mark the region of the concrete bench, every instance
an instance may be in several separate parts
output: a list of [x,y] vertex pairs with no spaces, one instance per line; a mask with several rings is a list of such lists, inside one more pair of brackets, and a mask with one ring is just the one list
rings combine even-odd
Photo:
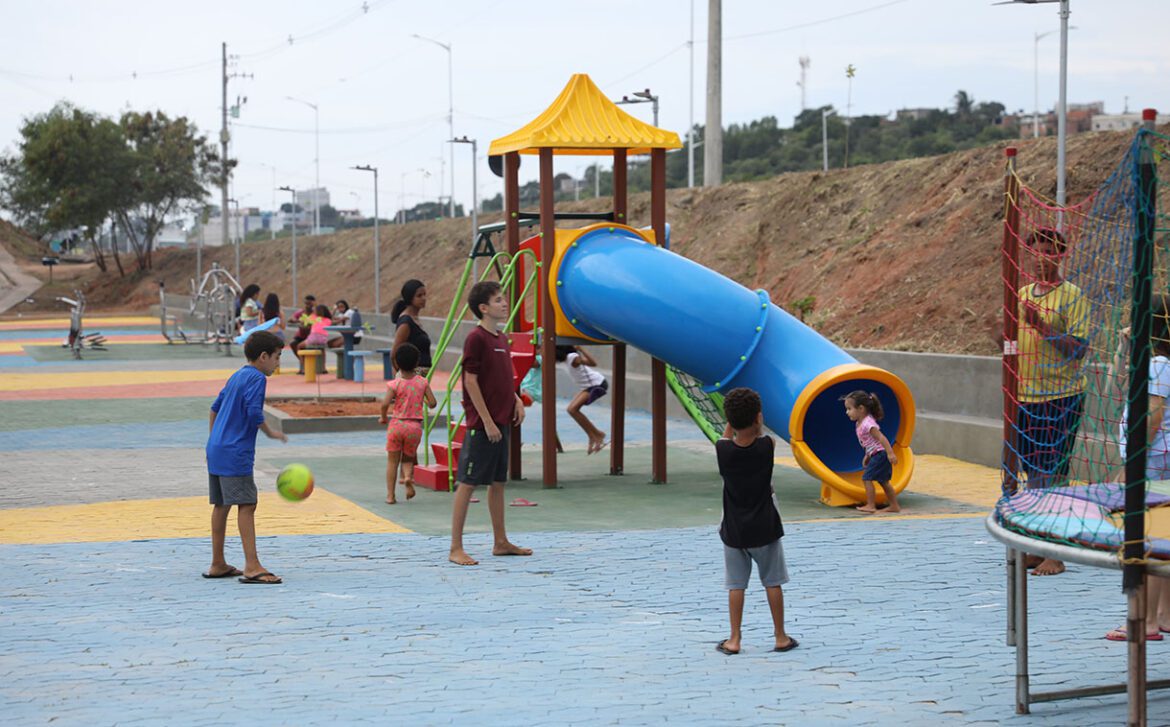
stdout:
[[383,371],[383,376],[384,380],[390,380],[394,378],[394,372],[391,359],[393,348],[381,348],[376,350],[376,352],[382,355]]
[[302,348],[298,351],[298,355],[302,360],[302,366],[306,383],[312,383],[316,382],[319,370],[323,373],[324,363],[323,351],[318,348],[308,349]]
[[335,370],[337,379],[342,379],[346,378],[345,373],[347,369],[345,365],[346,351],[341,348],[330,348],[328,350],[335,354]]

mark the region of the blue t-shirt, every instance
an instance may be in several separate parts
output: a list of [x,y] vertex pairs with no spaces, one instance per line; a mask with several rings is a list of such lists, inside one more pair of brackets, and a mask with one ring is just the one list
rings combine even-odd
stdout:
[[263,409],[266,391],[266,376],[254,366],[246,365],[231,376],[211,407],[217,415],[211,430],[206,447],[206,455],[209,474],[220,476],[245,476],[252,475],[255,455],[255,443],[259,426],[264,422]]

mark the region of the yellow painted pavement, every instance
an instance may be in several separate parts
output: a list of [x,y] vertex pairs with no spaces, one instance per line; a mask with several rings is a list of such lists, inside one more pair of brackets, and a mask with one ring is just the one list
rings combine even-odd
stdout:
[[[961,503],[991,510],[1001,495],[1000,469],[970,463],[939,455],[916,455],[914,473],[906,492],[947,499]],[[775,463],[789,467],[800,468],[795,459],[790,457],[777,457]],[[955,516],[941,515],[919,516],[928,518],[967,517],[971,515],[964,514]],[[898,517],[882,515],[883,518]]]
[[[147,539],[190,538],[205,538],[210,536],[210,507],[206,497],[184,497],[0,510],[0,544],[38,544],[80,542],[112,542]],[[366,533],[407,533],[412,531],[318,487],[311,497],[301,502],[287,502],[274,493],[261,493],[256,516],[256,527],[258,536]],[[229,519],[228,536],[237,534],[234,513]]]
[[237,370],[238,367],[200,370],[150,371],[111,371],[64,373],[10,373],[0,378],[0,391],[15,391],[102,386],[174,383],[223,379]]

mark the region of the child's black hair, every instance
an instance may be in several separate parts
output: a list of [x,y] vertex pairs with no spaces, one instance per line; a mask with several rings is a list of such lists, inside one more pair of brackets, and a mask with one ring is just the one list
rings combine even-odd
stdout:
[[735,430],[745,429],[753,424],[762,409],[762,403],[758,393],[749,388],[739,387],[728,391],[724,398],[724,412],[730,426]]
[[558,362],[566,361],[568,354],[573,353],[575,350],[573,346],[563,345],[557,345],[555,349],[555,357]]
[[331,318],[331,312],[327,306],[321,304],[316,306],[315,313],[317,315],[324,318]]
[[350,306],[346,300],[342,299],[337,301],[335,305],[341,307],[339,306],[344,306],[345,311],[348,311],[350,308]]
[[281,308],[279,298],[276,293],[268,293],[262,309],[266,321],[281,316]]
[[253,283],[246,286],[241,292],[240,299],[242,303],[250,299],[253,299],[260,293],[261,289],[258,284]]
[[252,332],[244,342],[244,351],[246,358],[249,362],[255,362],[263,353],[275,354],[280,352],[284,346],[283,340],[268,330]]
[[417,368],[420,357],[420,350],[414,345],[407,342],[400,345],[395,351],[394,356],[395,363],[400,371],[412,371]]
[[1051,242],[1054,246],[1058,255],[1063,255],[1067,248],[1067,243],[1065,238],[1062,233],[1055,229],[1049,228],[1037,228],[1028,237],[1025,245],[1029,248],[1033,248],[1038,244],[1042,242]]
[[477,319],[482,319],[483,315],[480,307],[489,303],[496,294],[502,290],[501,285],[495,281],[481,281],[473,286],[468,295],[468,304]]
[[875,394],[861,390],[856,390],[845,396],[840,400],[852,400],[855,406],[864,407],[869,415],[873,416],[874,419],[879,421],[884,418],[884,411],[879,399]]

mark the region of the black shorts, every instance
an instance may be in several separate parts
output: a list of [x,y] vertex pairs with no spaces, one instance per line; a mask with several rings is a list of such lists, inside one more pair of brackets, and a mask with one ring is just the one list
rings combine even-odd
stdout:
[[607,394],[608,390],[608,381],[603,380],[602,383],[596,386],[592,386],[585,390],[588,392],[588,397],[584,405],[587,406],[593,403]]
[[502,438],[494,443],[490,441],[485,430],[468,430],[461,447],[457,474],[457,483],[478,486],[505,482],[508,475],[508,466],[510,427],[500,427]]

